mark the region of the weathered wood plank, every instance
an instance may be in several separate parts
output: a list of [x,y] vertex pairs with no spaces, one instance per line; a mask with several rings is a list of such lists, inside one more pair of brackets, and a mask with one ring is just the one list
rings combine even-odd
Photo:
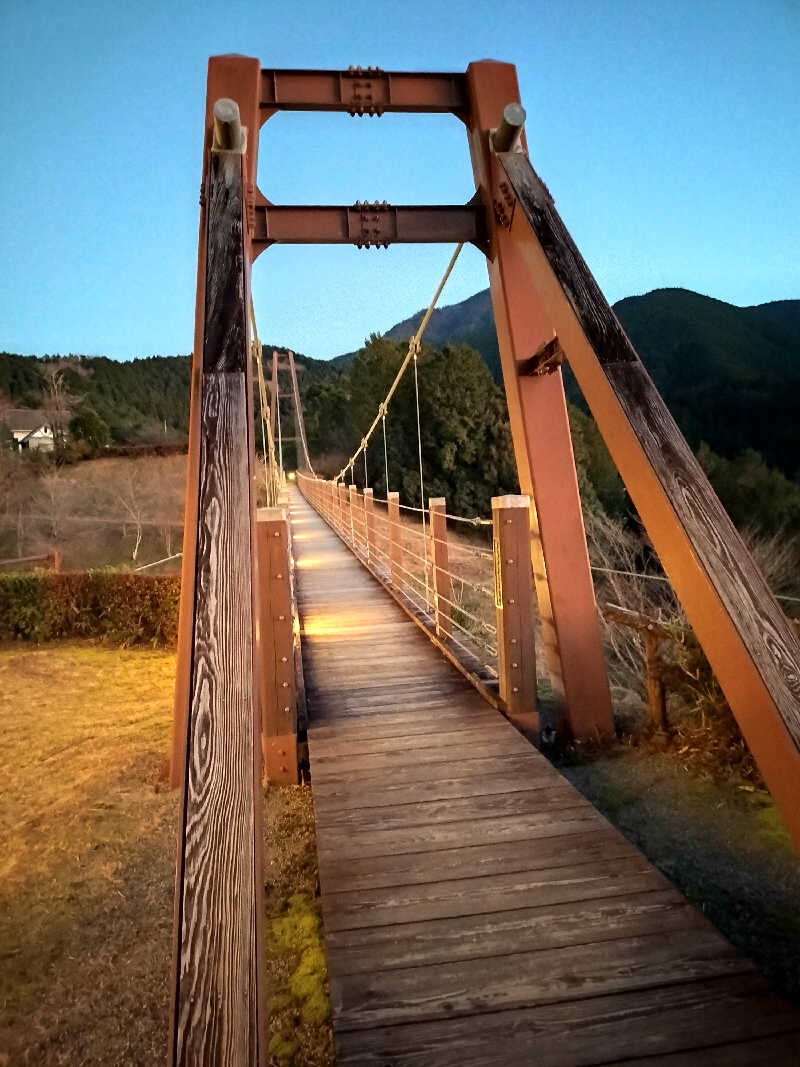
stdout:
[[[337,1033],[337,1064],[346,1067],[430,1067],[506,1067],[514,1063],[550,1067],[595,1067],[613,1060],[691,1050],[695,1064],[705,1064],[706,1049],[722,1042],[748,1041],[757,1053],[759,1037],[789,1031],[797,1019],[794,1010],[768,993],[762,980],[750,975],[677,984],[576,1001],[569,1000],[531,1008],[482,1014],[473,1026],[466,1026],[462,1018]],[[751,1060],[752,1067],[795,1067],[796,1059]]]
[[[439,778],[425,782],[425,796],[430,801],[519,793],[534,789],[545,789],[557,779],[554,775],[531,776],[529,761],[521,757],[511,757],[498,766],[495,762],[493,773],[455,778]],[[412,783],[388,784],[381,780],[362,784],[319,785],[315,788],[314,797],[315,811],[323,818],[332,813],[362,808],[383,810],[397,805],[418,803],[420,795],[419,786]]]
[[313,773],[317,781],[324,782],[334,777],[338,778],[343,774],[357,775],[362,771],[374,772],[403,766],[440,763],[448,766],[473,757],[487,756],[518,755],[526,742],[509,726],[509,732],[487,741],[460,744],[448,748],[433,748],[421,751],[378,752],[353,755],[349,757],[321,757],[316,761]]
[[235,152],[211,153],[207,183],[208,205],[208,230],[206,288],[206,308],[203,365],[204,372],[233,372],[244,373],[247,359],[244,248],[242,229],[243,197],[241,179],[242,156]]
[[613,859],[579,863],[569,867],[549,867],[506,874],[361,891],[336,892],[325,867],[321,867],[326,928],[332,930],[352,929],[370,925],[374,927],[511,910],[522,905],[538,905],[585,901],[668,888],[665,879],[641,858],[630,853]]
[[330,811],[323,803],[315,804],[316,821],[319,826],[331,830],[338,828],[366,836],[375,827],[384,830],[425,826],[430,828],[449,823],[470,820],[495,819],[543,813],[558,813],[589,805],[571,788],[559,783],[554,786],[475,796],[408,802],[390,807],[371,808],[367,806]]
[[[361,756],[390,754],[397,757],[410,750],[416,759],[421,751],[430,751],[443,747],[452,751],[454,747],[493,744],[505,744],[514,751],[524,755],[529,749],[529,743],[514,731],[508,732],[500,722],[482,723],[475,726],[465,726],[457,730],[407,736],[397,735],[385,738],[371,736],[360,741],[357,752]],[[350,756],[355,748],[350,740],[319,740],[315,730],[313,742],[315,761],[332,761]]]
[[461,960],[485,958],[516,952],[530,951],[585,944],[588,928],[594,943],[647,934],[690,929],[708,929],[708,923],[674,890],[659,890],[586,902],[546,905],[444,919],[325,932],[331,971],[339,976]]
[[[792,1015],[751,978],[748,965],[629,843],[604,820],[501,716],[489,710],[463,679],[439,675],[422,634],[419,659],[408,636],[370,642],[370,625],[381,626],[397,610],[387,599],[362,602],[359,587],[336,578],[331,588],[347,587],[318,608],[319,632],[309,624],[303,654],[309,667],[310,747],[323,910],[335,1015],[337,1063],[387,1066],[526,1064],[567,1067],[735,1041],[742,1036],[741,1005],[762,1013],[747,1038],[792,1027]],[[692,1015],[696,999],[708,1010],[713,1039]],[[298,567],[299,584],[317,584],[325,571]],[[320,554],[308,525],[296,553]],[[337,610],[356,621],[352,641],[348,622],[332,640]],[[339,544],[329,566],[338,568],[347,551]]]
[[[370,857],[353,857],[340,861],[334,856],[321,861],[320,870],[325,889],[323,905],[330,893],[342,893],[342,901],[346,904],[349,893],[393,887],[433,886],[432,894],[437,895],[436,885],[456,880],[466,883],[476,878],[558,868],[631,857],[631,846],[606,824],[588,828],[583,823],[573,824],[575,831],[526,841],[522,844],[513,842]],[[476,883],[453,887],[467,894],[480,884]],[[521,902],[511,899],[508,906],[515,907]],[[450,891],[445,883],[441,891],[445,896]],[[415,892],[411,899],[415,902],[421,898]]]
[[260,899],[255,866],[256,848],[254,744],[253,640],[247,410],[244,375],[240,374],[207,374],[202,399],[201,474],[197,561],[197,584],[185,805],[178,883],[180,946],[174,1056],[176,1064],[254,1064],[258,1062],[258,950],[256,942],[256,912]]
[[753,968],[717,935],[694,929],[532,952],[520,952],[493,958],[450,962],[331,979],[331,996],[337,1029],[364,1029],[413,1021],[418,1022],[508,1010],[617,992],[745,973]]
[[702,1067],[785,1067],[795,1067],[800,1061],[800,1035],[796,1032],[768,1038],[758,1038],[734,1044],[726,1044],[700,1050],[696,1049],[663,1055],[614,1061],[609,1067],[656,1067],[698,1067],[698,1063],[702,1063]]

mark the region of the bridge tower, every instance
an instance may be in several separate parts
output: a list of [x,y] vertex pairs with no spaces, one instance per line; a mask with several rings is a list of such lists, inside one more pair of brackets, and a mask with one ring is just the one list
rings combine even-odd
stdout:
[[[361,248],[398,242],[470,242],[485,252],[520,486],[531,499],[531,556],[552,684],[561,701],[562,727],[580,739],[612,731],[611,709],[566,412],[560,363],[568,360],[618,469],[795,840],[800,845],[800,659],[797,639],[594,280],[528,157],[515,68],[488,60],[471,64],[466,73],[410,74],[358,68],[339,71],[262,70],[258,59],[218,55],[209,64],[204,146],[172,781],[183,786],[182,834],[178,868],[172,1062],[254,1064],[264,1060],[263,1013],[260,1001],[260,820],[259,671],[252,397],[248,312],[251,263],[275,243],[348,243]],[[452,113],[465,124],[477,193],[466,205],[394,206],[379,201],[341,206],[272,205],[255,185],[259,127],[280,110],[333,112],[377,116],[391,112]]]

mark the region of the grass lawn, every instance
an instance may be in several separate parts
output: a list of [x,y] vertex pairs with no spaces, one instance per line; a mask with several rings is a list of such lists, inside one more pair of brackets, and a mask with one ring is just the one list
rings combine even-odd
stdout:
[[[158,786],[170,734],[175,654],[149,650],[122,650],[78,642],[0,646],[0,719],[2,723],[0,835],[0,1067],[23,1065],[152,1065],[166,1061],[178,796]],[[331,1061],[324,962],[316,889],[316,862],[310,789],[269,790],[266,808],[268,1001],[272,1015],[272,1063],[323,1066]]]

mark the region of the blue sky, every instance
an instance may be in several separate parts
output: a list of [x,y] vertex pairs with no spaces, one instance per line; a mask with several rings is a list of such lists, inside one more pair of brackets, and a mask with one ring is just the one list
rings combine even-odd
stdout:
[[[0,0],[0,136],[2,140],[0,256],[0,349],[28,353],[76,352],[120,358],[191,350],[200,158],[207,57],[225,51],[258,56],[264,66],[336,68],[375,65],[388,69],[463,70],[474,59],[495,57],[518,65],[531,156],[609,300],[663,286],[681,285],[741,305],[800,296],[800,98],[796,63],[800,48],[800,4],[795,0],[663,0],[659,4],[624,0],[469,3],[411,0],[391,5],[357,0],[329,3],[225,2]],[[473,191],[463,127],[454,117],[385,116],[381,119],[285,114],[268,121],[261,134],[259,185],[273,202],[353,203],[357,198],[405,203],[466,201]],[[263,253],[254,269],[253,290],[261,338],[323,359],[357,347],[371,331],[384,330],[428,303],[451,249],[431,246],[362,251],[349,248],[278,248]],[[442,302],[455,303],[487,285],[485,263],[471,248],[461,258]]]

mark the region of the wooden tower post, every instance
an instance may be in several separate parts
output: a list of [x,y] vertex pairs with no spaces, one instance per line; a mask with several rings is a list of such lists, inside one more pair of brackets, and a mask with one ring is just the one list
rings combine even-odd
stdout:
[[265,1062],[262,959],[261,759],[258,714],[258,659],[255,649],[255,528],[253,412],[248,317],[250,248],[245,214],[246,188],[255,179],[260,80],[258,60],[223,55],[209,64],[199,249],[179,639],[171,779],[183,789],[176,885],[175,944],[170,1055],[172,1065],[254,1067]]
[[530,277],[521,256],[522,237],[511,230],[512,204],[498,174],[498,164],[490,140],[490,131],[501,126],[505,105],[520,101],[515,68],[508,64],[484,62],[471,64],[466,75],[470,100],[469,141],[476,183],[487,208],[490,242],[488,260],[490,288],[520,487],[530,498],[531,553],[545,656],[554,692],[564,712],[566,732],[580,738],[613,733],[613,716],[583,522],[560,364],[558,359],[537,362],[535,356],[554,340],[548,303],[531,299]]

